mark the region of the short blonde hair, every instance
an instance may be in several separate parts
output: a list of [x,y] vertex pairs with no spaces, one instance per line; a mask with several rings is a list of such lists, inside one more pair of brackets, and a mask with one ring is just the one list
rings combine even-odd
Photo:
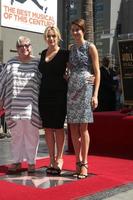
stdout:
[[54,32],[58,38],[58,41],[62,41],[60,30],[59,31],[58,27],[53,26],[49,26],[45,29],[44,34],[44,38],[46,41],[48,34],[49,31],[54,31]]
[[29,44],[31,44],[31,41],[28,37],[24,36],[20,36],[17,41],[16,44],[17,49],[22,43],[24,41],[25,41]]

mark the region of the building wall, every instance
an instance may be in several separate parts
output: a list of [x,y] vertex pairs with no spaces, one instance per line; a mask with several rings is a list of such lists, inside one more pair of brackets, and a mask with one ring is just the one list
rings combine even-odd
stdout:
[[62,40],[64,41],[61,42],[61,46],[64,47],[65,47],[66,36],[65,32],[66,34],[66,27],[65,23],[66,19],[66,8],[64,2],[65,1],[59,0],[58,1],[58,12],[59,10],[57,20],[57,25],[60,31],[62,36]]
[[43,34],[34,33],[30,32],[24,31],[13,29],[2,27],[1,28],[1,39],[3,42],[3,57],[2,61],[3,63],[7,62],[8,59],[16,55],[16,53],[14,52],[16,49],[16,41],[19,36],[23,35],[29,37],[31,40],[33,48],[33,55],[35,56],[39,56],[39,54],[42,50],[44,48],[43,35]]
[[82,14],[82,2],[84,1],[78,0],[68,0],[66,1],[58,0],[63,2],[62,6],[62,10],[61,11],[63,12],[60,12],[61,19],[58,19],[61,21],[62,18],[62,23],[60,23],[61,25],[60,29],[62,33],[62,37],[63,41],[62,43],[63,47],[68,48],[68,47],[72,42],[73,44],[73,42],[70,32],[70,25],[72,21],[76,19],[81,18]]
[[121,13],[121,18],[122,30],[122,34],[133,33],[133,0],[122,0]]
[[94,17],[94,21],[95,39],[95,43],[98,49],[99,53],[99,54],[102,58],[103,55],[107,54],[109,47],[109,41],[108,36],[106,39],[106,34],[108,34],[110,29],[110,0],[106,1],[107,0],[95,0],[94,3],[94,11],[95,9]]
[[[101,57],[107,54],[117,54],[117,24],[121,24],[121,29],[120,34],[133,33],[133,27],[132,23],[133,15],[133,0],[93,0],[94,8],[94,29],[95,43],[99,51]],[[43,39],[43,34],[36,33],[3,27],[0,27],[0,61],[5,62],[11,57],[15,55],[15,53],[10,51],[12,48],[14,51],[17,38],[21,35],[25,35],[31,38],[33,46],[33,55],[38,56],[39,54],[46,46]],[[82,8],[83,0],[68,0],[66,1],[58,0],[57,25],[61,31],[63,40],[61,43],[61,47],[67,48],[69,44],[73,42],[70,33],[70,29],[69,31],[71,21],[77,18],[83,17],[83,12]],[[108,34],[113,33],[114,37],[108,35],[108,38],[101,39],[101,36],[103,33]]]
[[[16,55],[16,51],[15,53],[16,47],[16,40],[17,40],[19,36],[23,35],[29,37],[31,40],[33,48],[33,55],[35,56],[39,56],[39,55],[44,48],[46,48],[46,45],[43,38],[43,34],[41,33],[32,32],[28,31],[15,29],[11,28],[3,27],[0,26],[0,62],[5,63],[12,57]],[[62,8],[63,2],[62,0],[58,0],[57,13],[57,24],[61,29],[63,22],[63,17],[62,19],[63,13]],[[0,16],[1,14],[1,0],[0,2]],[[1,25],[1,21],[0,23]]]
[[114,57],[115,54],[116,59],[118,54],[117,41],[117,28],[120,24],[119,19],[119,15],[121,8],[122,1],[120,0],[114,1],[116,0],[111,0],[111,13],[110,17],[111,15],[110,20],[110,29],[113,36],[113,37],[110,38],[110,51],[113,57]]
[[[115,1],[117,0],[96,0],[94,1],[95,17],[95,31],[96,29],[95,38],[95,42],[99,51],[100,56],[102,57],[106,55],[112,55],[116,53],[117,49],[117,44],[115,36],[116,36],[116,29],[118,21],[118,17],[121,6],[121,0]],[[98,31],[98,35],[97,37],[97,33]]]

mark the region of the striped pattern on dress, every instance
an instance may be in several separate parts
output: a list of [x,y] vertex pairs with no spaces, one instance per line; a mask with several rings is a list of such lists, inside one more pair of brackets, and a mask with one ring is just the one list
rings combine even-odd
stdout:
[[23,63],[15,57],[8,61],[0,75],[0,100],[3,101],[4,105],[5,112],[5,116],[8,127],[10,128],[15,125],[15,121],[18,119],[30,119],[33,125],[39,128],[41,128],[41,122],[38,109],[38,100],[41,75],[38,69],[39,59],[35,58],[33,58],[28,62]]

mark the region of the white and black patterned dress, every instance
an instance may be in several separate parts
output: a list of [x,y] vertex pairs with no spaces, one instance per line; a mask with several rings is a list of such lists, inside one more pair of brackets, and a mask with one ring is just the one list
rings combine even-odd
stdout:
[[35,58],[31,58],[30,62],[26,62],[24,63],[19,60],[18,57],[14,57],[8,61],[4,68],[0,74],[0,101],[4,101],[5,115],[5,117],[8,127],[11,128],[16,124],[16,120],[21,119],[29,119],[34,126],[40,128],[42,127],[41,119],[40,119],[38,107],[38,99],[40,83],[41,79],[41,75],[38,69],[39,61],[39,59]]
[[71,46],[69,60],[71,66],[70,71],[70,76],[68,84],[67,103],[67,115],[68,123],[92,123],[93,121],[93,114],[91,105],[91,101],[93,90],[93,85],[88,81],[88,77],[90,77],[92,68],[90,55],[89,57],[88,52],[88,51],[90,44],[87,40],[83,45],[79,47],[75,44]]

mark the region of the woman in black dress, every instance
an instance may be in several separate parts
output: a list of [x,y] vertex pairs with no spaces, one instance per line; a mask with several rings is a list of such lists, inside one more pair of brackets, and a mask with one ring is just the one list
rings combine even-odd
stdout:
[[[42,75],[41,86],[40,85],[39,105],[40,115],[43,123],[43,127],[45,131],[45,137],[49,152],[50,160],[50,164],[47,169],[47,173],[56,174],[60,174],[63,164],[63,157],[62,159],[63,154],[65,137],[64,130],[64,123],[66,115],[66,111],[67,89],[67,82],[64,78],[66,67],[68,60],[68,51],[66,50],[60,49],[59,42],[61,40],[61,36],[58,28],[54,27],[47,27],[44,33],[44,39],[49,47],[41,52],[41,58],[39,66],[39,69]],[[57,150],[55,156],[55,145]]]

